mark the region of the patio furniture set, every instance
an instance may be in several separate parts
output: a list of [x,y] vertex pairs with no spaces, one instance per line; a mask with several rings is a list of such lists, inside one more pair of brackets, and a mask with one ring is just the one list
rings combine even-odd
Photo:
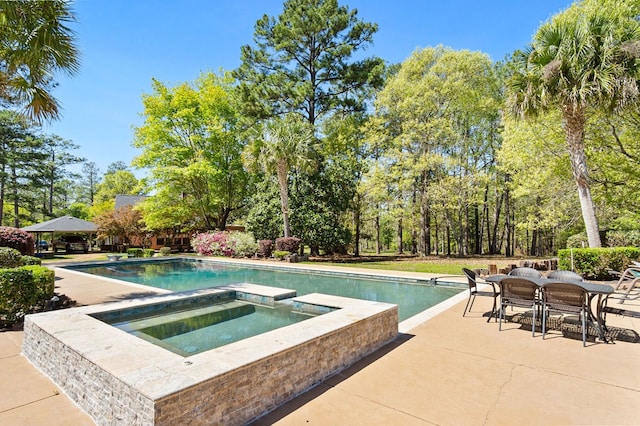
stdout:
[[[481,283],[492,285],[492,291],[478,290],[479,277],[469,269],[462,269],[468,280],[470,292],[463,316],[470,311],[476,296],[493,297],[493,306],[487,322],[494,317],[499,321],[499,329],[502,330],[502,323],[505,319],[505,311],[508,306],[529,309],[532,313],[532,335],[534,336],[538,317],[541,324],[543,340],[546,335],[551,314],[564,314],[578,315],[580,319],[583,345],[586,346],[586,339],[589,325],[595,326],[600,341],[607,342],[605,319],[607,298],[617,294],[613,286],[585,281],[581,276],[571,271],[552,271],[546,278],[536,269],[524,267],[514,269],[508,274],[496,274],[485,277]],[[500,298],[500,304],[498,309],[498,298]],[[640,274],[637,281],[640,282]],[[595,306],[595,312],[591,309]]]

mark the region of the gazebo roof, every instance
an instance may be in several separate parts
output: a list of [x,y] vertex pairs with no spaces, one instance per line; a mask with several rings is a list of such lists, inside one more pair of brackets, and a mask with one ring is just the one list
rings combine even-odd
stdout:
[[70,216],[63,216],[55,219],[21,228],[23,230],[29,232],[59,232],[63,233],[65,232],[69,233],[74,232],[96,232],[98,227],[95,223]]

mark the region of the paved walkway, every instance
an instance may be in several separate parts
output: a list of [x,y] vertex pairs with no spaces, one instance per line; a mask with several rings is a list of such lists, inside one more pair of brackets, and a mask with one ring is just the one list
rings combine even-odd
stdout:
[[[462,318],[463,301],[403,334],[394,342],[257,421],[257,425],[341,424],[346,425],[431,425],[576,424],[639,424],[640,402],[640,321],[609,315],[608,322],[615,333],[615,344],[589,342],[585,349],[581,341],[553,332],[543,341],[538,333],[533,339],[530,332],[513,323],[505,324],[501,333],[494,322],[487,323],[484,313],[490,309],[490,300],[478,298],[471,313]],[[58,387],[40,373],[20,354],[22,332],[1,332],[0,337],[0,425],[92,425],[93,421],[71,402]],[[142,294],[146,291],[109,281],[81,278],[76,274],[57,270],[56,292],[65,294],[83,304],[113,301]]]

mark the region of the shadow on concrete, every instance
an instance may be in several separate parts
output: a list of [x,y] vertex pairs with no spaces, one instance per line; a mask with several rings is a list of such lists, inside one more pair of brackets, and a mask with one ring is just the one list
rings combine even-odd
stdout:
[[314,399],[320,396],[331,389],[397,348],[415,336],[411,334],[399,333],[396,339],[369,355],[365,357],[338,373],[317,384],[312,388],[308,390],[272,411],[250,423],[251,426],[263,426],[270,425],[282,419]]

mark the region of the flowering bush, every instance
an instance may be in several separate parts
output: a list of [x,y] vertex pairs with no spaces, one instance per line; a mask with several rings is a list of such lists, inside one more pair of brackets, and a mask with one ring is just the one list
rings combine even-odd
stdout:
[[256,251],[258,246],[253,237],[250,233],[240,232],[235,232],[217,231],[198,234],[193,237],[191,241],[191,246],[196,253],[207,256],[219,256],[234,257],[252,256]]
[[0,247],[8,247],[16,249],[23,255],[33,255],[35,248],[35,239],[27,232],[17,228],[0,226]]

